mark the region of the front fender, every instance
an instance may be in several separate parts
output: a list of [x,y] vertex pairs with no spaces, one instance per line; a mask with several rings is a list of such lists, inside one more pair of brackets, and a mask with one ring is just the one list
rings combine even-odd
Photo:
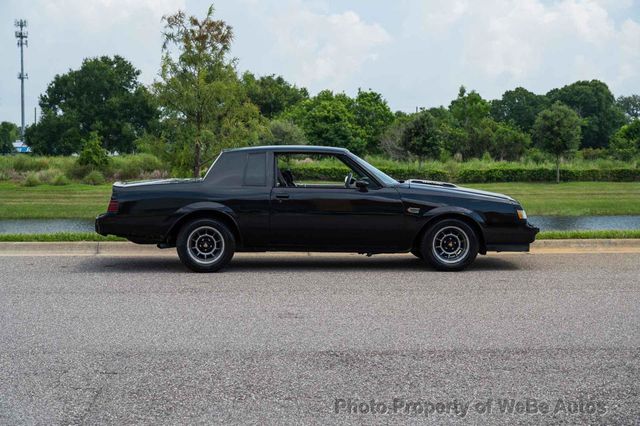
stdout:
[[427,223],[431,222],[439,217],[450,215],[459,215],[467,217],[477,223],[482,230],[486,224],[485,218],[477,212],[472,210],[461,207],[455,206],[440,206],[442,207],[437,207],[424,212],[423,217]]

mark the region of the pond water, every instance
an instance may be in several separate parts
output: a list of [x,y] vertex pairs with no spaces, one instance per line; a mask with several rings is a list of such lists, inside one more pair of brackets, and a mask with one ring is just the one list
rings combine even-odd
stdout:
[[[621,230],[640,229],[640,215],[631,215],[627,216],[583,216],[579,217],[561,216],[530,216],[528,221],[544,230]],[[23,220],[0,220],[0,234],[20,233],[25,234],[63,232],[94,232],[94,220],[70,219],[25,219]]]

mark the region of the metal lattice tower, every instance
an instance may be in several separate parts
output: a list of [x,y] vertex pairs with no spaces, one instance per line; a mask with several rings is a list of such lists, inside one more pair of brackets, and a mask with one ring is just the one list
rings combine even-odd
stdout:
[[25,110],[24,83],[28,76],[24,71],[24,47],[28,46],[28,33],[25,29],[27,26],[27,21],[23,19],[15,20],[15,26],[19,29],[15,31],[15,37],[18,39],[17,44],[20,49],[20,73],[18,74],[18,78],[21,82],[21,140],[24,141],[25,127]]

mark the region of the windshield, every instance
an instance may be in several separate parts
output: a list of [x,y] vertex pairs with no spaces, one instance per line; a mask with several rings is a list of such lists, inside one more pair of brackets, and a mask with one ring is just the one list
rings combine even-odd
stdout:
[[367,162],[363,159],[357,156],[353,155],[353,158],[362,166],[366,168],[371,174],[385,185],[393,185],[398,184],[398,181],[389,176]]

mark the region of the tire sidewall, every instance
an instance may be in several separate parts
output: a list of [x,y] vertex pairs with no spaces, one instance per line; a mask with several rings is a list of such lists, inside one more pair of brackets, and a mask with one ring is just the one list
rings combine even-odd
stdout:
[[[470,265],[475,259],[478,253],[479,247],[478,237],[472,227],[462,220],[454,219],[444,219],[430,226],[423,238],[420,248],[425,260],[436,269],[442,271],[461,271]],[[467,235],[469,242],[469,250],[466,256],[458,262],[451,264],[443,262],[433,253],[432,248],[433,241],[437,233],[443,228],[450,226],[454,226],[463,230]]]
[[[195,272],[215,272],[227,265],[233,256],[235,251],[235,238],[226,225],[221,222],[214,219],[197,219],[187,223],[181,227],[176,240],[176,247],[180,260],[190,269]],[[192,259],[188,251],[188,238],[192,231],[202,226],[207,226],[212,227],[219,231],[224,241],[224,249],[222,255],[216,262],[206,265],[198,263]]]

